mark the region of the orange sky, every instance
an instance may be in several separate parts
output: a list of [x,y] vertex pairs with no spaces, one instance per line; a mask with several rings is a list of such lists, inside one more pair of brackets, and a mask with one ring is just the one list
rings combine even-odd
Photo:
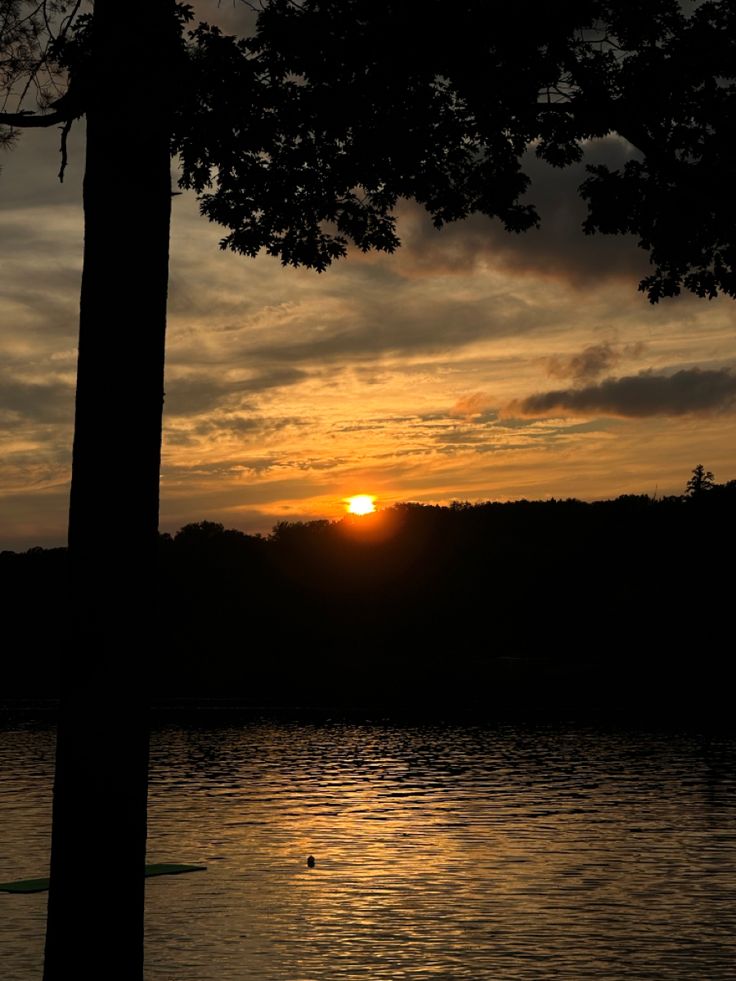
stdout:
[[[407,500],[430,502],[572,496],[589,499],[631,492],[681,493],[691,469],[701,461],[721,482],[736,477],[736,307],[731,300],[706,301],[687,296],[652,307],[636,289],[648,259],[625,239],[587,238],[578,230],[583,213],[574,193],[581,173],[552,171],[533,161],[531,198],[540,205],[544,230],[511,237],[480,217],[437,233],[413,205],[404,204],[399,225],[405,245],[395,256],[352,256],[323,274],[282,268],[274,258],[247,259],[218,251],[219,230],[198,215],[196,201],[186,194],[174,199],[161,525],[165,531],[204,518],[249,531],[267,531],[277,521],[339,516],[344,497],[362,492],[377,495],[379,506]],[[76,126],[66,182],[59,186],[57,131],[24,133],[17,149],[3,156],[0,177],[0,549],[64,543],[67,510],[81,246],[81,126]],[[591,148],[597,159],[623,160],[628,148],[614,137]],[[126,460],[120,455],[120,481],[126,480]]]

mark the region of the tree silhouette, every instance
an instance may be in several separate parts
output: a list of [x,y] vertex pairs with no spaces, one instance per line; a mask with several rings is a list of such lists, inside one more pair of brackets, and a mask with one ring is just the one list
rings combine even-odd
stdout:
[[[628,4],[583,0],[549,9],[525,2],[501,6],[473,0],[449,15],[446,4],[365,0],[273,0],[264,4],[253,39],[238,41],[205,24],[186,34],[192,10],[174,0],[157,0],[135,17],[112,0],[96,0],[91,16],[79,16],[80,4],[3,1],[2,52],[9,52],[6,92],[16,92],[23,74],[39,83],[41,114],[19,107],[0,113],[6,139],[19,128],[62,126],[62,148],[73,119],[85,115],[87,128],[84,191],[85,239],[69,534],[73,603],[58,741],[45,980],[97,978],[101,969],[88,938],[113,952],[103,969],[110,981],[142,978],[142,910],[146,815],[145,664],[158,648],[156,558],[171,187],[170,155],[179,152],[183,166],[182,186],[198,192],[204,214],[228,229],[222,245],[248,256],[263,250],[292,265],[323,269],[353,246],[392,252],[398,245],[393,208],[401,197],[424,204],[437,228],[477,211],[499,219],[509,231],[522,231],[539,223],[534,207],[521,199],[529,184],[521,160],[528,147],[556,167],[581,159],[583,141],[617,130],[644,155],[618,175],[596,169],[582,189],[591,209],[587,231],[634,231],[652,256],[656,271],[642,284],[653,301],[686,287],[702,295],[733,292],[733,194],[725,194],[724,125],[733,110],[732,12],[724,0],[704,4],[686,19],[675,0],[658,0],[632,12]],[[120,862],[107,904],[90,902],[78,863],[108,853],[112,845]],[[122,554],[102,554],[97,540],[104,516],[112,512],[126,547]],[[38,80],[46,70],[69,79],[66,91],[54,99]],[[18,61],[23,29],[37,56]],[[109,447],[124,448],[126,474]]]
[[700,464],[693,469],[691,477],[688,480],[686,486],[686,496],[690,498],[699,498],[705,493],[713,489],[715,485],[714,476],[711,471],[705,471],[704,466]]

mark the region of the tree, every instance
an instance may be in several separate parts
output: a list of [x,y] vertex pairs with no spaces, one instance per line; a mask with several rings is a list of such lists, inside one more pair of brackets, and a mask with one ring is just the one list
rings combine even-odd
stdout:
[[[95,0],[92,16],[79,16],[80,4],[2,0],[0,42],[9,67],[2,80],[11,94],[24,76],[38,82],[40,115],[23,107],[0,113],[6,139],[25,127],[62,126],[62,145],[75,118],[86,116],[85,241],[69,538],[73,577],[73,605],[58,746],[45,980],[97,978],[100,968],[87,937],[115,952],[103,969],[110,981],[142,978],[142,911],[146,810],[145,662],[157,646],[155,564],[167,286],[171,152],[181,154],[184,186],[199,193],[204,214],[228,229],[222,245],[249,256],[265,250],[288,264],[324,269],[349,248],[393,250],[398,246],[393,209],[402,196],[422,202],[438,227],[477,211],[500,219],[509,231],[521,232],[539,223],[534,207],[521,199],[529,184],[521,163],[528,147],[556,167],[581,158],[583,141],[617,130],[638,147],[644,159],[621,174],[594,171],[582,189],[591,209],[587,231],[635,231],[652,255],[656,272],[642,284],[653,301],[685,287],[706,296],[721,290],[733,295],[733,191],[717,209],[714,195],[727,171],[723,125],[733,114],[733,14],[724,0],[705,3],[687,19],[674,0],[654,0],[641,11],[621,2],[577,0],[550,9],[526,2],[502,6],[471,0],[449,14],[447,4],[366,0],[273,0],[264,4],[254,38],[236,40],[205,24],[185,35],[192,11],[174,0],[146,4],[145,15],[122,14],[114,0]],[[121,862],[106,904],[90,902],[77,863],[109,853],[112,844]],[[97,547],[98,528],[112,509],[128,554],[107,558]],[[126,445],[128,477],[123,487],[107,445]],[[57,99],[39,82],[42,72],[69,85]],[[680,233],[671,208],[683,208]],[[714,65],[724,79],[711,85]]]
[[714,474],[710,471],[705,471],[703,465],[699,464],[693,469],[691,477],[688,480],[686,486],[686,496],[692,499],[700,499],[702,495],[711,490],[715,487]]
[[[57,748],[45,979],[97,977],[100,969],[90,937],[104,938],[104,946],[114,952],[103,971],[110,979],[142,977],[142,947],[147,775],[147,729],[145,705],[145,660],[154,650],[156,544],[170,202],[170,140],[184,12],[171,0],[161,0],[147,9],[144,27],[133,18],[120,19],[118,4],[97,0],[92,18],[82,18],[56,53],[57,63],[70,71],[67,93],[42,117],[12,114],[5,120],[15,127],[39,122],[67,126],[81,112],[86,116],[87,142],[84,188],[85,236],[69,535],[72,600]],[[112,853],[116,862],[110,902],[92,902],[80,870],[88,862],[97,863]],[[100,549],[99,532],[111,507],[116,515],[128,552],[121,562]],[[126,447],[130,479],[119,481],[119,461],[104,451],[109,440]]]
[[[539,223],[535,208],[521,199],[529,185],[521,157],[530,146],[553,167],[582,160],[585,141],[616,132],[639,152],[620,172],[593,166],[579,191],[590,207],[585,232],[634,233],[655,267],[639,286],[653,302],[687,289],[700,296],[735,295],[736,208],[729,137],[736,108],[736,8],[722,0],[707,0],[686,16],[678,0],[655,0],[634,8],[620,0],[576,0],[548,9],[526,2],[500,8],[474,0],[451,12],[436,0],[424,3],[363,0],[272,0],[263,9],[256,38],[240,48],[255,55],[254,72],[266,70],[271,91],[249,119],[270,144],[266,158],[242,155],[243,102],[254,81],[248,73],[201,90],[179,148],[184,161],[184,184],[201,193],[204,213],[230,229],[223,245],[250,255],[262,248],[295,264],[306,263],[316,247],[322,265],[345,253],[349,239],[359,246],[392,249],[398,244],[391,212],[398,198],[411,197],[425,205],[437,227],[477,211],[500,219],[509,231],[522,231]],[[225,59],[235,59],[237,43],[204,30],[197,35],[201,54],[216,52]],[[296,190],[305,215],[297,225],[285,205],[284,191],[294,189],[294,174],[303,178]],[[212,139],[211,99],[216,93],[217,123],[228,122],[237,141]],[[271,139],[290,115],[298,143]],[[336,234],[325,234],[324,221],[336,225]]]

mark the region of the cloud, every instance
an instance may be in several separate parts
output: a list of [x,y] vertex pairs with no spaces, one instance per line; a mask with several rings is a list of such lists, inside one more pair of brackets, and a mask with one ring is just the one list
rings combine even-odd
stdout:
[[220,438],[228,439],[237,438],[246,434],[254,434],[263,436],[272,434],[288,428],[303,427],[308,423],[301,417],[291,417],[265,418],[261,416],[244,417],[240,416],[219,416],[202,419],[193,426],[193,433],[215,439]]
[[641,418],[658,415],[679,416],[690,414],[711,414],[736,409],[736,375],[729,369],[704,369],[692,368],[680,370],[668,375],[643,372],[637,375],[603,379],[600,383],[579,388],[562,389],[540,393],[513,402],[505,409],[508,414],[534,417],[564,414],[601,414],[633,418]]
[[564,315],[558,310],[533,306],[522,298],[491,285],[473,296],[442,295],[439,291],[422,296],[411,291],[399,293],[388,292],[388,298],[377,297],[369,291],[363,291],[333,319],[322,323],[314,319],[297,332],[292,328],[281,334],[275,329],[267,340],[243,345],[242,357],[252,363],[287,363],[291,365],[307,363],[324,367],[329,364],[372,361],[376,357],[443,353],[482,341],[503,338],[543,329],[562,321]]
[[606,341],[587,346],[577,354],[567,356],[555,355],[549,358],[546,365],[548,376],[559,378],[571,378],[576,385],[581,385],[594,380],[611,369],[625,358],[638,359],[647,351],[647,345],[642,342],[631,344],[616,348],[611,342]]
[[13,377],[9,371],[0,372],[0,416],[6,424],[22,420],[34,423],[69,423],[72,419],[74,399],[74,386],[64,379],[51,377],[44,379],[25,380]]
[[[488,411],[492,409],[493,403],[489,396],[481,392],[474,392],[460,398],[455,403],[450,411],[450,416],[455,416],[469,420],[487,416]],[[495,419],[495,413],[491,414]]]
[[601,281],[628,280],[633,286],[648,273],[648,260],[633,236],[585,236],[581,227],[586,214],[586,204],[579,198],[578,187],[586,177],[585,164],[605,164],[614,169],[621,167],[632,154],[631,146],[618,137],[609,137],[587,144],[585,158],[581,163],[562,169],[550,167],[529,152],[522,163],[532,181],[524,201],[535,205],[541,218],[541,227],[521,234],[507,233],[499,222],[478,214],[437,231],[419,206],[411,204],[403,206],[399,229],[405,247],[397,256],[397,268],[408,276],[432,276],[440,274],[466,274],[485,265],[560,279],[580,290],[589,289]]
[[82,189],[81,184],[84,162],[84,142],[86,130],[84,120],[76,120],[68,138],[68,154],[69,160],[64,182],[58,181],[59,157],[59,132],[57,128],[21,130],[17,145],[0,157],[0,214],[20,208],[30,208],[36,211],[36,220],[39,226],[43,225],[44,215],[40,209],[46,206],[57,207],[64,204],[75,204],[81,210]]
[[258,10],[254,5],[243,3],[222,4],[218,2],[216,7],[211,0],[195,0],[191,4],[194,15],[193,25],[201,21],[216,25],[225,33],[240,36],[248,36],[254,33]]
[[194,415],[217,409],[247,409],[251,407],[250,398],[254,394],[297,384],[309,376],[306,371],[281,365],[273,366],[267,365],[253,372],[246,379],[232,379],[225,376],[203,372],[184,377],[167,377],[165,418]]

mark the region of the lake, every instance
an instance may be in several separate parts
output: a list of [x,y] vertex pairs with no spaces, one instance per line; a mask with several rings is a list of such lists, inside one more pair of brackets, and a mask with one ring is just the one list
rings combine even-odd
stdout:
[[[218,723],[160,725],[153,734],[148,861],[207,864],[207,872],[147,880],[146,981],[318,981],[483,979],[731,981],[736,975],[736,740],[732,735],[549,725],[476,725],[282,721],[226,716]],[[0,730],[0,881],[47,874],[54,734],[50,724],[7,723]],[[40,981],[46,894],[0,896],[0,942],[3,981]]]

